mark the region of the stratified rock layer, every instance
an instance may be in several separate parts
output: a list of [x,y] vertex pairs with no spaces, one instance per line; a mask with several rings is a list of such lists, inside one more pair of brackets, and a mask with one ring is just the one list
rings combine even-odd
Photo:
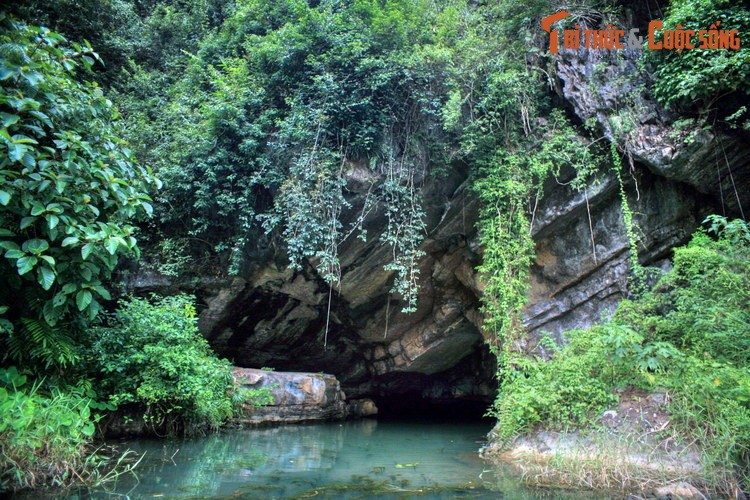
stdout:
[[[370,236],[366,242],[351,237],[340,249],[342,275],[341,286],[331,291],[309,266],[298,273],[289,269],[282,252],[268,257],[262,239],[251,255],[263,255],[262,259],[250,259],[243,276],[202,288],[205,307],[201,313],[199,325],[214,349],[240,366],[266,366],[281,370],[322,370],[335,374],[351,397],[379,397],[396,392],[417,391],[417,397],[433,400],[469,399],[486,402],[491,400],[494,390],[494,361],[484,348],[484,340],[479,330],[479,287],[474,269],[480,260],[475,239],[476,206],[464,176],[457,173],[446,178],[426,181],[425,189],[428,235],[422,247],[427,254],[420,262],[420,293],[418,310],[410,315],[402,312],[404,304],[390,293],[394,272],[383,269],[390,259],[391,249],[379,243],[379,233],[385,221],[383,213],[372,213],[366,222]],[[353,217],[363,194],[358,191],[363,173],[351,166],[349,189]]]

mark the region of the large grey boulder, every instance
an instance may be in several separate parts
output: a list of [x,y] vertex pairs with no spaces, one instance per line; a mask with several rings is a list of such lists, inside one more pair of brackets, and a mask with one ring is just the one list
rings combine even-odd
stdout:
[[272,399],[272,403],[261,406],[254,406],[251,402],[243,405],[243,416],[234,419],[234,423],[252,425],[271,423],[294,423],[306,421],[319,421],[340,420],[350,416],[366,416],[376,414],[378,410],[370,400],[356,400],[351,405],[347,404],[345,394],[341,389],[339,381],[332,375],[323,373],[279,372],[247,368],[235,368],[234,375],[236,380],[244,389],[269,391]]

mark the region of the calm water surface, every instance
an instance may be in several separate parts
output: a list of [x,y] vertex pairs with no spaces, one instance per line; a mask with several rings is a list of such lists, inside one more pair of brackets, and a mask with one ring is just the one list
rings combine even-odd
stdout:
[[505,498],[516,499],[563,498],[561,494],[523,488],[479,459],[477,452],[490,428],[488,423],[426,423],[361,420],[352,422],[285,426],[234,431],[184,440],[144,440],[122,441],[117,446],[122,449],[128,448],[145,455],[137,470],[138,477],[123,476],[114,487],[90,492],[94,497],[167,498],[254,498],[264,499],[285,498]]

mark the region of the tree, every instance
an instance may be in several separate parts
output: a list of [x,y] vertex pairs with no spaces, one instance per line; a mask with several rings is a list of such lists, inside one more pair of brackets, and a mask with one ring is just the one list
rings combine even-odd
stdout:
[[100,300],[110,300],[110,295],[103,283],[111,275],[120,255],[137,251],[132,221],[152,212],[148,191],[159,184],[147,169],[138,166],[122,141],[115,135],[117,114],[98,86],[81,78],[81,73],[90,69],[99,58],[89,45],[70,44],[62,36],[42,27],[30,26],[3,16],[0,20],[0,247],[4,252],[4,259],[0,259],[0,277],[5,285],[0,291],[0,311],[5,317],[0,325],[0,333],[5,333],[10,355],[17,359],[34,359],[47,365],[68,363],[75,359],[62,325],[83,317],[93,319],[101,309]]

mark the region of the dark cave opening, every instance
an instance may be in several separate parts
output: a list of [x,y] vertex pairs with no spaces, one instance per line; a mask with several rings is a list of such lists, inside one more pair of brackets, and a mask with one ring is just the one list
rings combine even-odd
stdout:
[[377,418],[381,420],[414,420],[432,422],[459,422],[480,421],[493,422],[494,418],[486,416],[487,409],[491,406],[491,402],[472,399],[437,399],[425,398],[419,391],[410,391],[403,393],[372,397],[378,408]]

